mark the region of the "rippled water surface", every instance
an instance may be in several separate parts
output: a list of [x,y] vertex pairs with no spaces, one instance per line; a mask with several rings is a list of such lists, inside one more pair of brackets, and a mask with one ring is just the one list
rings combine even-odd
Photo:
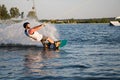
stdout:
[[62,39],[67,39],[68,41],[67,45],[65,47],[61,48],[59,52],[58,51],[50,50],[43,50],[42,48],[34,47],[28,46],[30,47],[22,47],[18,46],[14,47],[0,47],[0,80],[51,80],[120,80],[120,27],[116,27],[110,26],[107,24],[57,24],[56,27],[60,35],[61,40]]

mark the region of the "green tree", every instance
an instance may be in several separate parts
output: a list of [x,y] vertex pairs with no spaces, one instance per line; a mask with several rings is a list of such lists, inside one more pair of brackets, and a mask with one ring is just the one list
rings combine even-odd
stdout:
[[27,16],[28,18],[33,19],[37,19],[38,20],[37,16],[35,11],[29,11],[29,12]]
[[2,8],[0,4],[0,20],[1,18],[1,12]]
[[9,19],[10,17],[10,15],[9,15],[7,10],[4,4],[0,7],[1,8],[0,11],[0,19],[5,20],[5,19]]
[[16,18],[20,16],[19,9],[16,7],[12,7],[10,10],[11,19],[12,18]]

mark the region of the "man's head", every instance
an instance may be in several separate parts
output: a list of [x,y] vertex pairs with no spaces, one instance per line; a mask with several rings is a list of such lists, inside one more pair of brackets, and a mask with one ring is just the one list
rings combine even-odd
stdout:
[[31,24],[29,22],[25,22],[23,25],[23,27],[27,29],[28,28],[30,28],[29,24]]

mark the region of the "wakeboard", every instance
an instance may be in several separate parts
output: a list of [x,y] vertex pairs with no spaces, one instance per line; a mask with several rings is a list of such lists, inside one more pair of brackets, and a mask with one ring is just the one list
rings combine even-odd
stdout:
[[67,44],[67,40],[58,40],[60,41],[55,41],[55,43],[56,44],[52,45],[49,43],[45,43],[44,48],[48,49],[46,48],[53,49],[58,49],[63,47]]
[[60,48],[65,46],[67,44],[67,40],[60,40],[60,47],[59,45]]

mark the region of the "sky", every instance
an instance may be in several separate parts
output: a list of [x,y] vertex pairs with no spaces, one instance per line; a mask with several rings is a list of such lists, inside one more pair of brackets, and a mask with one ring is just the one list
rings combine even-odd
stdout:
[[[120,16],[120,0],[34,0],[35,2],[35,7],[37,14],[37,15],[39,19],[72,19],[70,18],[78,19],[82,19],[97,18],[114,17]],[[15,7],[19,8],[20,12],[24,12],[26,16],[31,9],[33,5],[33,1],[31,0],[0,0],[0,5],[5,4],[5,5],[9,11],[11,7]]]

